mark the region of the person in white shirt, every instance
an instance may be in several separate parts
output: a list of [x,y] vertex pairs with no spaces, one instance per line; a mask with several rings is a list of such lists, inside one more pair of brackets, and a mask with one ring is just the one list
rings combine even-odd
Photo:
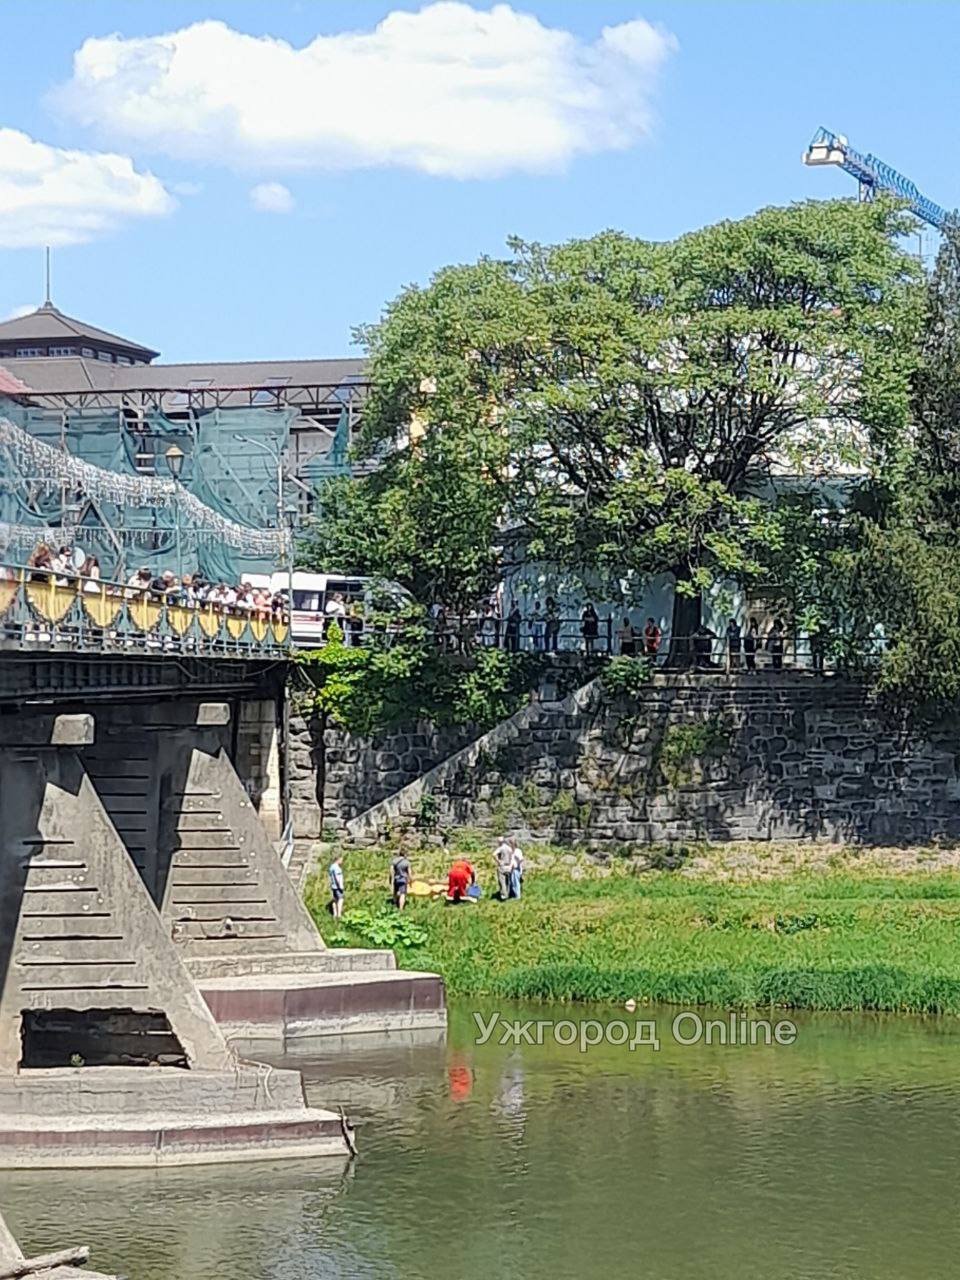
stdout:
[[236,606],[238,597],[235,589],[225,584],[221,584],[220,589],[220,602],[223,608],[232,608]]
[[100,582],[101,572],[98,560],[94,555],[88,555],[84,560],[79,570],[82,581],[82,591],[87,594],[99,594],[101,589]]
[[346,608],[342,593],[334,592],[326,602],[324,609],[325,620],[324,631],[325,636],[329,631],[332,625],[336,625],[345,638],[346,632]]
[[509,879],[510,896],[520,900],[524,870],[524,859],[522,851],[515,838],[511,837],[509,843],[511,848],[512,856]]
[[331,913],[335,919],[339,919],[342,915],[345,890],[345,883],[341,856],[337,855],[331,863],[328,869],[328,874],[331,891]]
[[506,901],[510,894],[510,877],[513,865],[514,854],[512,845],[506,837],[502,837],[493,853],[498,890],[498,895],[501,901]]
[[128,599],[133,596],[146,594],[150,587],[152,576],[150,569],[146,567],[142,567],[129,577],[127,585],[128,589],[125,594]]

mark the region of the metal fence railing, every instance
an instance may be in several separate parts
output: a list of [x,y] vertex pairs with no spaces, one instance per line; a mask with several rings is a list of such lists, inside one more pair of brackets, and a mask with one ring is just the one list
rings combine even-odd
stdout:
[[289,644],[289,624],[286,614],[270,609],[244,609],[212,604],[185,603],[177,591],[138,587],[77,576],[57,575],[18,566],[0,566],[0,640],[5,646],[35,650],[49,648],[94,652],[178,653],[195,656],[250,657],[286,655]]
[[[745,629],[736,636],[701,631],[678,637],[659,627],[650,632],[643,627],[628,628],[612,616],[598,617],[595,625],[578,617],[523,619],[518,623],[488,615],[480,619],[472,615],[461,618],[444,617],[430,622],[433,643],[440,649],[452,652],[472,652],[482,648],[497,648],[508,652],[609,657],[627,656],[645,658],[655,666],[681,665],[708,671],[740,671],[796,669],[822,672],[838,670],[849,664],[851,642],[848,638],[823,634],[810,635],[785,629],[752,633]],[[861,642],[855,645],[859,662],[880,654],[879,642]]]

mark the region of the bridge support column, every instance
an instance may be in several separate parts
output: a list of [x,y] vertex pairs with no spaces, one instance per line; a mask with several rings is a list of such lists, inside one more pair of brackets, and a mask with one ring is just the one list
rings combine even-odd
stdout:
[[307,1110],[297,1072],[274,1073],[268,1102],[257,1069],[238,1062],[194,985],[78,754],[93,743],[95,725],[90,715],[22,716],[0,721],[0,1164],[175,1163],[340,1151],[344,1142],[336,1116]]
[[[166,737],[161,752],[167,764],[159,826],[159,862],[168,870],[161,911],[195,981],[218,1021],[234,1043],[273,1050],[306,1045],[318,1036],[354,1030],[435,1029],[446,1027],[443,985],[437,975],[398,972],[392,951],[327,950],[221,742],[202,725]],[[213,719],[212,712],[200,710],[198,720]]]

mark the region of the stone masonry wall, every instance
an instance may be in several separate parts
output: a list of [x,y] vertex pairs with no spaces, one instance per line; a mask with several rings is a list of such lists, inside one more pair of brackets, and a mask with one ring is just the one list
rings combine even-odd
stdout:
[[315,839],[322,834],[322,828],[342,829],[346,822],[403,788],[478,736],[478,731],[470,727],[444,730],[423,722],[375,739],[354,737],[334,728],[323,728],[319,719],[292,714],[290,720],[290,745],[288,761],[292,817],[297,839]]
[[[431,793],[439,826],[516,832],[528,839],[563,840],[594,846],[698,839],[727,840],[821,839],[892,844],[960,837],[959,733],[948,727],[925,739],[900,735],[887,724],[859,686],[789,674],[775,680],[762,674],[752,677],[658,677],[637,699],[610,699],[598,682],[565,703],[536,705],[519,714],[509,734],[496,729],[436,769],[428,778],[350,823],[349,832],[360,840],[423,817],[423,791]],[[337,747],[341,794],[352,769],[362,773],[351,782],[353,810],[413,771],[397,767],[397,750],[364,745]]]

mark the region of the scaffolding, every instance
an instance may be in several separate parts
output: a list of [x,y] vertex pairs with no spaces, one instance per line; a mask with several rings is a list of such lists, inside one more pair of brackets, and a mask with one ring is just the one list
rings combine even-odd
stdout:
[[29,544],[41,539],[83,548],[99,558],[103,574],[122,579],[131,568],[174,569],[179,573],[199,572],[211,581],[238,581],[242,575],[273,572],[284,556],[283,459],[296,409],[243,406],[184,412],[172,417],[159,410],[130,411],[124,407],[67,409],[27,405],[0,398],[0,419],[9,425],[0,442],[0,520],[9,552],[27,557]]

